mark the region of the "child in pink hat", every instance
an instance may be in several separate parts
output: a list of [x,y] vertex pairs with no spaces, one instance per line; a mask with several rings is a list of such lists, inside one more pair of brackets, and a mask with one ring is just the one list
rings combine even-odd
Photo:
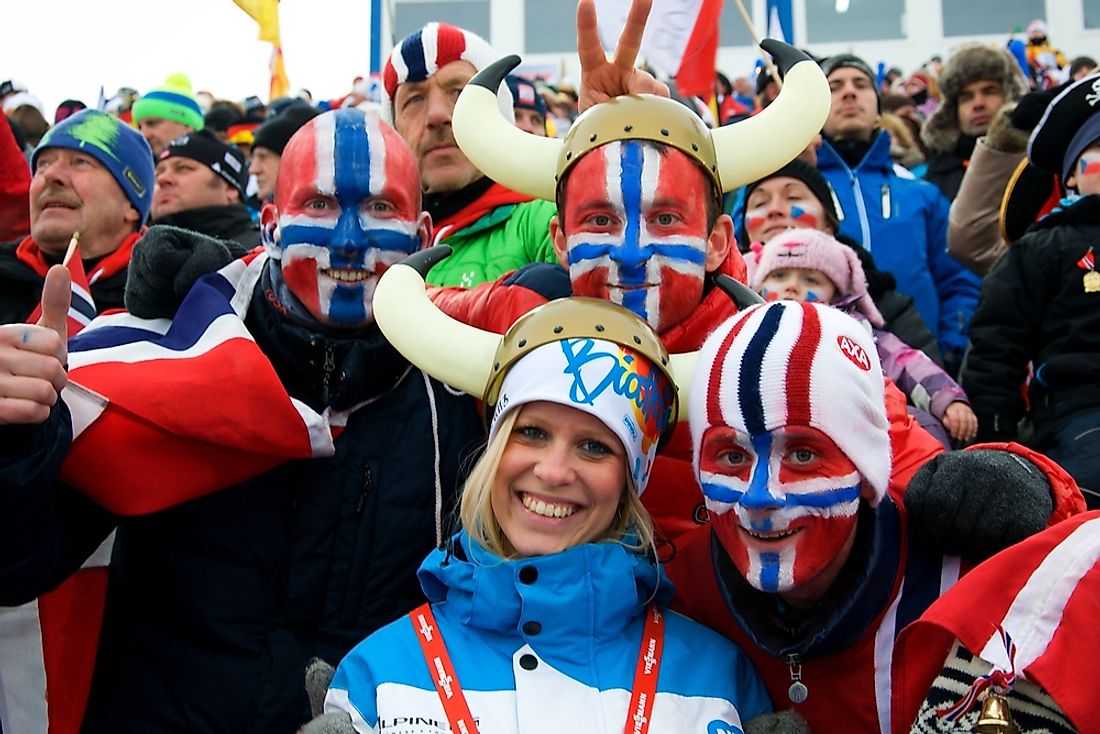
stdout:
[[965,442],[973,440],[977,430],[977,420],[961,387],[939,366],[922,352],[910,346],[883,328],[883,318],[868,294],[865,273],[855,252],[826,233],[811,229],[794,229],[778,235],[762,245],[757,243],[746,257],[750,286],[768,300],[794,300],[808,302],[821,302],[837,307],[863,322],[872,333],[883,371],[908,397],[913,406],[934,416],[955,440]]

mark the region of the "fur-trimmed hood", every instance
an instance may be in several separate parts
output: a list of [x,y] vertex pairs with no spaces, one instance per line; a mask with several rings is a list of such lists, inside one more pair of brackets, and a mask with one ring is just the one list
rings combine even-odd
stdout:
[[948,59],[939,80],[941,91],[941,103],[922,129],[921,138],[932,153],[945,153],[954,150],[960,132],[957,113],[959,96],[966,85],[976,80],[986,79],[1000,81],[1004,92],[1005,103],[1014,102],[1028,91],[1028,86],[1016,61],[1009,53],[1001,49],[984,46],[971,46],[958,51]]

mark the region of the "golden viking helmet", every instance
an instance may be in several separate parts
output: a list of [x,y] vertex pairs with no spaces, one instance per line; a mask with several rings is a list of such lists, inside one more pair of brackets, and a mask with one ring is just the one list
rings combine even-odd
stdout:
[[679,413],[677,403],[686,404],[686,387],[690,384],[698,354],[669,355],[657,336],[647,324],[628,310],[600,299],[578,298],[556,299],[524,315],[503,335],[482,330],[452,318],[438,309],[425,292],[424,276],[431,267],[450,253],[449,246],[437,246],[416,253],[389,268],[379,281],[373,299],[374,314],[379,327],[388,341],[409,361],[439,381],[484,400],[486,415],[492,415],[505,374],[520,358],[540,346],[567,338],[594,338],[623,345],[643,355],[670,381],[677,393],[665,437],[670,433],[677,419],[686,419],[686,411]]
[[530,135],[500,115],[495,93],[504,77],[521,62],[519,56],[508,56],[486,67],[469,81],[458,98],[452,118],[452,127],[457,143],[469,160],[490,178],[508,188],[553,202],[558,186],[574,163],[592,149],[617,140],[648,140],[673,146],[695,160],[708,174],[720,193],[731,191],[771,173],[797,157],[819,132],[827,118],[832,98],[828,83],[819,66],[806,53],[771,38],[761,44],[774,58],[785,79],[782,92],[767,108],[745,120],[710,131],[692,110],[670,99],[649,95],[621,96],[593,106],[577,117],[564,140]]

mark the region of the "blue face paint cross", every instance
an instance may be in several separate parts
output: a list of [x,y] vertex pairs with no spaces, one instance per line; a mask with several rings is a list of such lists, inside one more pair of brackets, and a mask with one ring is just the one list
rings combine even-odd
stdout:
[[[638,140],[610,143],[586,155],[570,174],[568,185],[573,198],[565,215],[568,240],[566,257],[576,293],[605,298],[626,307],[660,330],[669,323],[662,315],[675,314],[679,319],[699,301],[707,258],[706,183],[689,158],[673,148],[663,155],[654,147]],[[578,199],[584,203],[571,206]]]
[[293,137],[283,156],[275,199],[279,210],[277,237],[272,234],[266,244],[273,257],[280,261],[284,280],[293,294],[319,322],[339,326],[361,326],[374,319],[370,306],[376,280],[388,267],[421,246],[421,223],[419,187],[414,160],[407,146],[390,126],[357,110],[342,110],[317,117]]

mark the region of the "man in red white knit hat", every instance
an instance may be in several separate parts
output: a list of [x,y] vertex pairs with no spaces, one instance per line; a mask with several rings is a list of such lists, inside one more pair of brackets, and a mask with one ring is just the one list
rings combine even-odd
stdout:
[[[396,44],[383,70],[383,110],[416,155],[424,193],[423,208],[433,216],[436,243],[452,246],[454,254],[431,270],[427,279],[430,284],[470,287],[496,278],[531,262],[557,262],[549,232],[549,221],[556,211],[554,204],[505,188],[483,174],[458,148],[451,130],[451,117],[458,94],[475,73],[500,57],[484,39],[469,31],[448,24],[432,22]],[[514,120],[511,95],[506,84],[501,85],[497,99],[503,115]]]

